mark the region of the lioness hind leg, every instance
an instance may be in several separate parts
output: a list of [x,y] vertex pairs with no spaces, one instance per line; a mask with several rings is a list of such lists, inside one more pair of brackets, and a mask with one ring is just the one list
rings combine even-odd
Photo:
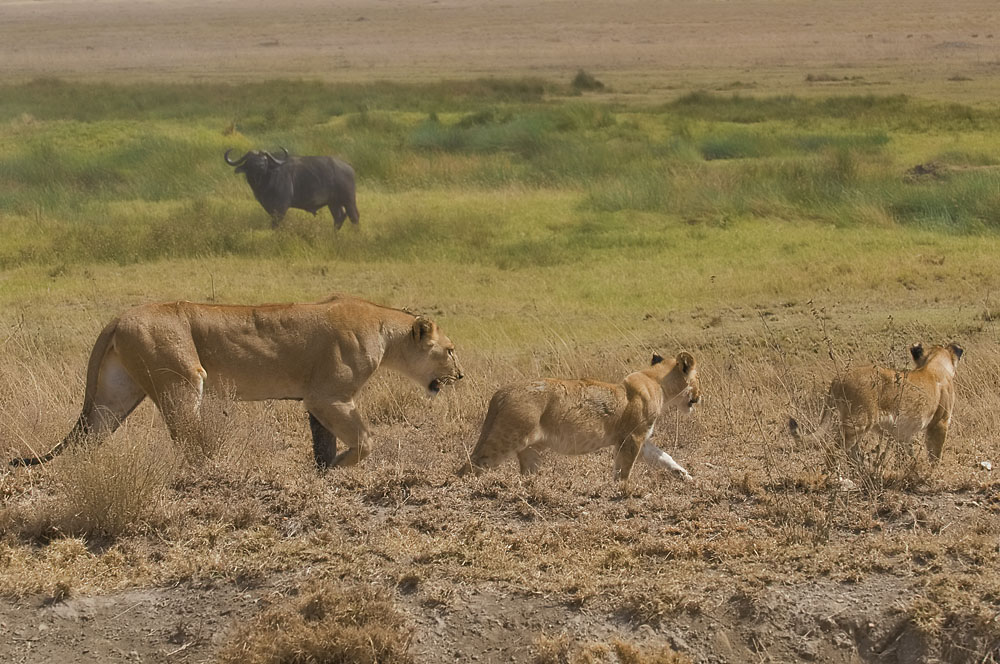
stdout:
[[325,469],[333,465],[336,457],[336,438],[312,413],[308,413],[310,429],[313,441],[313,450],[315,463],[321,469]]
[[204,430],[201,419],[201,404],[204,393],[204,386],[207,375],[201,366],[196,366],[187,377],[175,371],[170,374],[168,378],[160,378],[155,395],[151,395],[161,413],[173,439],[178,442],[200,444],[204,435]]
[[114,432],[124,420],[142,401],[146,395],[145,391],[128,373],[116,352],[112,351],[106,354],[99,371],[94,395],[89,403],[85,403],[78,427],[82,427],[85,433],[97,436],[104,436]]
[[128,415],[142,402],[146,394],[140,385],[129,375],[116,352],[112,350],[108,352],[102,360],[93,394],[86,395],[82,412],[73,428],[64,439],[44,455],[12,460],[11,465],[34,465],[51,460],[65,448],[87,439],[97,442],[117,430]]

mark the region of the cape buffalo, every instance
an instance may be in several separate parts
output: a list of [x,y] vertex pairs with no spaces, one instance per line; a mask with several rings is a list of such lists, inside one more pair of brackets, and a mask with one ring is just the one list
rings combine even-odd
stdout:
[[356,225],[359,220],[355,192],[355,176],[353,168],[345,162],[328,156],[289,157],[287,149],[281,148],[285,155],[279,158],[266,151],[249,151],[234,162],[229,156],[232,149],[227,150],[224,155],[226,163],[235,167],[235,174],[244,173],[256,199],[271,216],[272,228],[276,228],[289,208],[297,208],[316,214],[323,206],[328,206],[333,216],[335,229],[339,230],[347,216]]

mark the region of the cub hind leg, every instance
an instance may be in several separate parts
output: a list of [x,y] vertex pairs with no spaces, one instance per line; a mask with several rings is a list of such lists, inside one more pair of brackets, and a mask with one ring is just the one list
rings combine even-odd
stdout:
[[466,463],[458,471],[459,475],[464,475],[471,471],[480,472],[485,469],[499,466],[506,458],[517,454],[522,474],[537,471],[540,459],[538,444],[543,438],[538,415],[533,408],[524,408],[515,401],[511,408],[508,391],[500,390],[491,400],[478,442]]
[[536,444],[520,450],[516,453],[518,458],[520,471],[521,475],[528,475],[537,473],[541,465],[542,460],[541,451],[544,447],[540,444]]
[[533,444],[541,438],[534,427],[517,427],[506,431],[494,433],[484,431],[465,465],[459,471],[460,476],[472,471],[478,473],[485,469],[497,467],[510,456],[517,455],[522,474],[529,474],[537,471],[541,459],[538,447]]

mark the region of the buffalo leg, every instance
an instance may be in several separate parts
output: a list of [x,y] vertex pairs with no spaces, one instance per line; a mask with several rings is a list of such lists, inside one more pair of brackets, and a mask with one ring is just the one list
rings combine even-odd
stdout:
[[336,456],[336,438],[333,433],[326,429],[314,415],[310,411],[309,416],[310,431],[311,431],[313,442],[313,450],[315,462],[318,468],[325,469],[332,465]]
[[346,212],[349,217],[354,225],[357,225],[359,222],[359,213],[355,202],[352,198],[345,206]]
[[335,230],[339,230],[342,226],[347,216],[346,212],[343,207],[337,204],[330,204],[329,208],[333,217]]
[[283,209],[277,209],[270,211],[271,221],[271,225],[272,229],[277,229],[284,217],[287,211],[287,207]]

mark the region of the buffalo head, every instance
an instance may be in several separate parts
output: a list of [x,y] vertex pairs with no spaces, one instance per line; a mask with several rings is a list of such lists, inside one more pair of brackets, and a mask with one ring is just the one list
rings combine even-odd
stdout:
[[283,156],[279,158],[266,151],[249,151],[238,159],[232,160],[229,156],[233,149],[228,149],[224,154],[224,158],[227,164],[235,167],[235,174],[245,173],[253,179],[257,179],[265,175],[271,169],[283,165],[288,157],[288,151],[282,146]]

